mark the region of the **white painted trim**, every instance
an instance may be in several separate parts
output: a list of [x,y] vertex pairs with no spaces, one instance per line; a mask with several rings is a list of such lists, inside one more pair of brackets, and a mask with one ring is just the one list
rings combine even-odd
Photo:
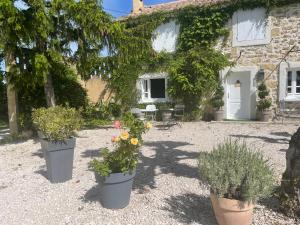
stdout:
[[[271,27],[272,27],[271,23],[271,19],[269,17],[265,19],[267,24],[266,27],[266,36],[264,40],[259,40],[243,41],[239,41],[237,40],[238,30],[238,13],[241,11],[237,11],[233,14],[232,21],[232,33],[233,31],[232,40],[232,46],[234,47],[253,46],[258,45],[262,45],[269,44],[271,41]],[[254,8],[253,10],[255,10]]]
[[[169,102],[170,100],[168,96],[167,90],[168,78],[168,74],[166,73],[148,73],[140,76],[137,82],[137,87],[140,91],[141,89],[141,95],[139,101],[140,104],[145,103],[158,103]],[[149,82],[149,88],[148,86],[149,92],[149,98],[145,99],[142,92],[142,85],[143,80],[149,80],[152,79],[165,79],[165,98],[151,98],[151,82]]]
[[228,103],[227,92],[228,94],[227,76],[232,72],[249,72],[250,74],[250,119],[256,119],[256,89],[257,91],[256,82],[256,75],[258,72],[260,68],[257,66],[241,66],[239,67],[235,67],[233,68],[227,67],[223,70],[219,72],[220,78],[222,82],[222,84],[224,88],[224,103],[225,116],[227,120],[228,118],[228,114],[229,112],[228,107]]
[[279,101],[283,101],[281,100],[288,101],[300,101],[300,96],[295,96],[297,95],[292,96],[288,96],[286,91],[287,73],[289,69],[295,70],[299,69],[300,71],[300,62],[283,62],[280,64],[279,75],[279,94],[278,92],[279,97]]

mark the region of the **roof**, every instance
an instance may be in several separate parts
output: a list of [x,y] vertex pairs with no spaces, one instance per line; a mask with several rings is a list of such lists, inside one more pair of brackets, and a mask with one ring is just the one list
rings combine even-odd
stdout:
[[144,6],[144,8],[140,10],[141,11],[137,14],[134,15],[138,15],[145,14],[150,14],[154,12],[161,11],[170,11],[186,7],[187,6],[192,5],[201,6],[214,4],[223,2],[227,2],[229,0],[177,0],[177,1],[166,3],[159,4],[148,6]]

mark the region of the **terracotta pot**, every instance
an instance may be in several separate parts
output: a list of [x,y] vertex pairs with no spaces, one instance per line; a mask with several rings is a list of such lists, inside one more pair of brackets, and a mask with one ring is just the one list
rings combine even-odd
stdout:
[[219,225],[250,225],[252,222],[252,218],[254,205],[250,203],[230,199],[222,198],[217,198],[216,195],[212,194],[210,196],[215,216]]

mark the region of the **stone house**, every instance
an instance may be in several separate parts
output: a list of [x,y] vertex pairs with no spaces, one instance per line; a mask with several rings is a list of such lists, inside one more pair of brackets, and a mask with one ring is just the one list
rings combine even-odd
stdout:
[[[252,10],[236,11],[228,23],[228,27],[230,31],[229,37],[224,45],[220,46],[221,51],[229,55],[231,60],[237,62],[233,68],[227,68],[220,72],[225,91],[224,101],[225,103],[225,119],[245,120],[256,119],[257,89],[257,83],[261,80],[265,80],[267,86],[270,90],[273,103],[274,116],[278,117],[279,115],[292,116],[293,111],[297,115],[297,108],[300,102],[300,3],[295,3],[272,9],[268,14],[264,8],[257,8]],[[166,92],[168,76],[165,72],[161,74],[145,74],[140,77],[137,86],[142,91],[141,103],[147,103],[164,102],[169,100]],[[142,0],[133,0],[133,5],[132,16],[137,16],[143,14],[148,14],[163,10],[173,10],[192,5],[202,5],[226,2],[223,0],[180,0],[168,3],[149,6],[145,6]],[[176,48],[176,42],[180,29],[180,25],[173,21],[160,25],[155,31],[155,37],[153,41],[153,47],[157,52],[161,51],[174,52]]]

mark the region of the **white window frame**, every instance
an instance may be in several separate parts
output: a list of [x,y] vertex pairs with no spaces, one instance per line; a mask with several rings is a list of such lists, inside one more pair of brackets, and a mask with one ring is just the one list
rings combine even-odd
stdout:
[[[282,101],[282,100],[287,101],[300,101],[300,93],[296,93],[296,71],[300,71],[300,62],[284,62],[280,64],[279,79],[279,100]],[[287,84],[288,72],[291,71],[292,71],[292,93],[288,93],[287,90]]]
[[[233,44],[232,42],[233,47],[240,47],[247,46],[262,45],[269,44],[271,41],[271,21],[268,17],[267,19],[267,13],[266,16],[265,20],[266,24],[266,28],[265,39],[250,40],[242,41],[238,41],[238,18],[240,13],[243,13],[243,10],[239,10],[234,13],[232,18],[233,26]],[[254,11],[259,9],[263,9],[261,8],[257,8],[255,9],[252,10]]]
[[[168,80],[168,75],[164,73],[160,73],[162,74],[145,74],[139,78],[139,80],[138,85],[139,85],[138,89],[140,89],[141,93],[141,95],[139,103],[151,103],[164,102],[168,102],[169,100],[169,98],[167,94]],[[165,98],[151,98],[151,80],[154,79],[165,79]],[[144,87],[144,82],[147,82],[148,86],[148,92],[145,92]],[[148,93],[148,97],[145,97],[145,93]]]

